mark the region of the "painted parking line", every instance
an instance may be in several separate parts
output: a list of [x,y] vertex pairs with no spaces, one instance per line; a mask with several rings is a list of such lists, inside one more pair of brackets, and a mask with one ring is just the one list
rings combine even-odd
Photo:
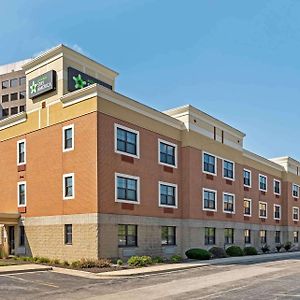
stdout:
[[7,278],[16,280],[29,283],[32,283],[45,286],[50,287],[56,288],[60,288],[60,287],[50,282],[43,281],[39,280],[30,280],[19,277],[15,275],[3,275],[3,277],[7,277]]

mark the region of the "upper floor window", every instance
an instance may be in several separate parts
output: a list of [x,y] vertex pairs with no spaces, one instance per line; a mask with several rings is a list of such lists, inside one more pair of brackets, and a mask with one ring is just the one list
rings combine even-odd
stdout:
[[136,247],[137,245],[137,225],[124,224],[120,224],[119,226],[118,224],[118,246],[121,247]]
[[115,125],[115,152],[139,158],[139,132],[123,126],[116,124]]
[[24,139],[17,142],[17,165],[21,165],[26,164],[26,140]]
[[233,181],[234,177],[234,163],[230,161],[226,160],[223,160],[223,177],[227,179],[232,179]]
[[274,179],[274,184],[273,182],[274,186],[274,194],[279,195],[281,194],[281,181]]
[[19,80],[19,85],[25,85],[26,83],[26,77],[24,76],[25,77],[20,77]]
[[163,182],[159,182],[159,206],[176,207],[177,207],[177,185]]
[[13,101],[18,100],[18,93],[14,93],[10,94],[10,100]]
[[170,143],[166,141],[162,140],[159,139],[159,160],[160,164],[166,165],[174,167],[178,166],[177,165],[177,145]]
[[297,207],[293,207],[293,221],[299,221],[299,208]]
[[244,199],[244,215],[247,216],[251,216],[251,199]]
[[233,194],[223,193],[223,212],[228,213],[234,213],[235,209],[235,196]]
[[67,199],[66,200],[75,198],[75,178],[74,173],[69,173],[71,174],[64,174],[63,177],[63,199]]
[[203,153],[203,172],[208,173],[214,175],[216,175],[216,157],[207,153]]
[[262,218],[267,218],[267,203],[263,202],[259,202],[259,217]]
[[20,93],[19,91],[19,99],[25,99],[26,95],[26,92],[25,91],[21,91]]
[[4,94],[6,95],[2,95],[2,103],[3,103],[9,102],[9,94]]
[[10,81],[10,87],[14,87],[18,86],[18,79],[16,78],[12,79]]
[[6,89],[9,88],[9,81],[7,80],[3,81],[2,82],[2,89]]
[[281,205],[275,204],[274,205],[274,219],[276,220],[280,220],[281,218]]
[[205,210],[209,210],[216,211],[217,209],[217,192],[213,190],[205,189],[203,189],[203,209]]
[[139,195],[139,177],[136,177],[123,174],[117,174],[116,172],[115,177],[115,201],[120,202],[134,203],[138,203],[140,202]]
[[26,205],[26,182],[24,181],[20,182],[18,182],[18,207],[25,207]]
[[65,152],[69,151],[74,150],[74,124],[70,124],[72,125],[64,126],[63,129],[63,152]]
[[244,168],[243,173],[244,186],[249,187],[251,187],[251,171],[246,169],[245,170]]
[[259,177],[259,190],[262,191],[266,192],[267,190],[267,177],[265,176],[260,174]]
[[176,245],[176,227],[174,226],[162,226],[161,229],[161,244],[164,245]]
[[293,184],[292,187],[292,193],[293,197],[298,198],[299,198],[299,186],[297,184]]

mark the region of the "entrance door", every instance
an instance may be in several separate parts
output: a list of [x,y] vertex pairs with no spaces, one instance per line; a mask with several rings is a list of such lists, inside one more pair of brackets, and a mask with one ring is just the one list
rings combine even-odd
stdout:
[[15,233],[14,226],[9,226],[9,231],[8,229],[9,234],[8,238],[9,254],[10,255],[14,255],[15,253]]

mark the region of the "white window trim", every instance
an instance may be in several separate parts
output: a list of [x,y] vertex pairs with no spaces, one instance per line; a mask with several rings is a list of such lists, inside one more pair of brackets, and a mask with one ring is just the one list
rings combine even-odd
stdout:
[[[173,168],[177,168],[177,160],[178,152],[177,148],[178,148],[176,144],[172,143],[162,139],[158,139],[158,162],[161,166],[162,165],[168,166]],[[161,162],[160,161],[160,143],[163,143],[171,146],[175,148],[175,165],[165,163]]]
[[260,209],[258,205],[259,218],[263,219],[267,219],[268,215],[268,207],[267,202],[259,201],[259,206],[261,204],[265,204],[266,206],[266,216],[260,216]]
[[[293,221],[299,221],[299,207],[292,207],[292,215]],[[294,219],[294,210],[295,208],[298,212],[298,218],[296,219]]]
[[[212,176],[217,176],[217,156],[208,152],[204,151],[202,153],[202,172],[205,174],[214,175]],[[204,170],[204,155],[206,154],[214,157],[215,165],[215,173],[211,173],[207,171]]]
[[[178,208],[178,188],[177,184],[170,183],[161,181],[159,181],[158,184],[158,201],[159,201],[158,204],[159,207],[176,208]],[[175,206],[173,205],[169,205],[161,204],[161,200],[160,185],[164,185],[168,186],[175,187]]]
[[[206,188],[203,188],[202,193],[202,210],[206,211],[210,211],[217,212],[217,191],[215,190],[210,189]],[[207,208],[204,207],[204,193],[205,191],[212,192],[216,193],[215,194],[215,209],[211,209]]]
[[[74,132],[74,124],[69,124],[71,125],[64,126],[62,129],[62,151],[65,152],[73,151],[75,147]],[[67,148],[66,150],[65,145],[65,131],[71,128],[72,130],[72,146],[71,148]]]
[[[276,179],[274,179],[273,182],[273,191],[275,195],[279,195],[280,197],[281,193],[281,181]],[[275,190],[275,182],[279,182],[279,193],[276,193]]]
[[[232,161],[227,159],[222,159],[222,177],[227,180],[235,181],[235,162]],[[227,177],[225,177],[224,172],[225,174],[224,170],[225,172],[224,167],[224,162],[226,161],[233,164],[233,178]]]
[[[17,183],[17,197],[18,207],[26,207],[27,203],[27,188],[26,181],[21,181]],[[19,203],[20,195],[19,190],[19,186],[21,185],[24,184],[25,196],[25,204],[21,204]]]
[[[134,204],[140,204],[140,177],[134,176],[129,175],[120,173],[115,173],[115,202],[125,203]],[[120,199],[117,198],[118,191],[117,190],[117,177],[122,177],[130,179],[134,179],[137,180],[137,201],[133,201]]]
[[[223,202],[222,200],[223,204],[223,213],[230,214],[235,214],[235,194],[224,192],[223,193]],[[225,211],[224,208],[224,196],[226,195],[233,196],[233,210],[232,212],[228,211]]]
[[[140,157],[140,144],[139,131],[134,130],[125,126],[115,123],[114,126],[114,149],[115,153],[116,153],[128,156],[139,159]],[[136,150],[137,154],[136,155],[118,150],[117,147],[117,129],[119,128],[125,130],[132,133],[136,134]]]
[[[70,200],[75,198],[75,174],[73,173],[69,173],[67,174],[63,174],[63,199],[66,200]],[[65,178],[67,177],[72,177],[73,186],[72,184],[73,190],[73,195],[71,196],[67,196],[66,198],[65,193]]]
[[[277,204],[274,204],[274,220],[281,220],[281,205]],[[279,211],[280,217],[278,218],[275,217],[275,207],[279,207],[280,208]]]
[[[245,214],[244,212],[244,216],[248,217],[252,217],[252,199],[246,198],[242,199],[245,200],[246,200],[250,202],[250,214]],[[243,211],[244,209],[244,201],[243,203]]]
[[[26,163],[26,139],[22,139],[22,140],[17,141],[17,166],[25,165]],[[20,143],[24,143],[24,162],[20,163],[19,160],[19,144],[22,144]]]
[[[299,198],[300,186],[294,183],[292,185],[292,197],[295,198]],[[294,186],[297,186],[298,190],[298,195],[296,196],[293,195],[293,192]]]
[[[268,177],[266,175],[260,174],[258,176],[258,185],[259,191],[267,192],[268,188]],[[260,186],[260,177],[265,177],[266,179],[266,190],[261,189]]]
[[[245,187],[251,188],[252,186],[252,174],[251,170],[247,169],[244,168],[243,171],[246,171],[250,173],[250,185],[246,185],[244,184]],[[243,175],[243,183],[244,181],[244,173]]]

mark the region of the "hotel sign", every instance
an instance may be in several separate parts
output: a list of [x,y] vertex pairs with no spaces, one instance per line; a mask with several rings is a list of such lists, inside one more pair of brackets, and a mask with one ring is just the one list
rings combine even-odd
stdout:
[[56,71],[52,70],[39,76],[29,81],[28,87],[29,93],[29,98],[32,99],[49,92],[56,90]]
[[105,87],[112,90],[112,86],[102,81],[84,73],[69,66],[68,71],[68,91],[70,92],[84,88],[88,86],[96,83]]

